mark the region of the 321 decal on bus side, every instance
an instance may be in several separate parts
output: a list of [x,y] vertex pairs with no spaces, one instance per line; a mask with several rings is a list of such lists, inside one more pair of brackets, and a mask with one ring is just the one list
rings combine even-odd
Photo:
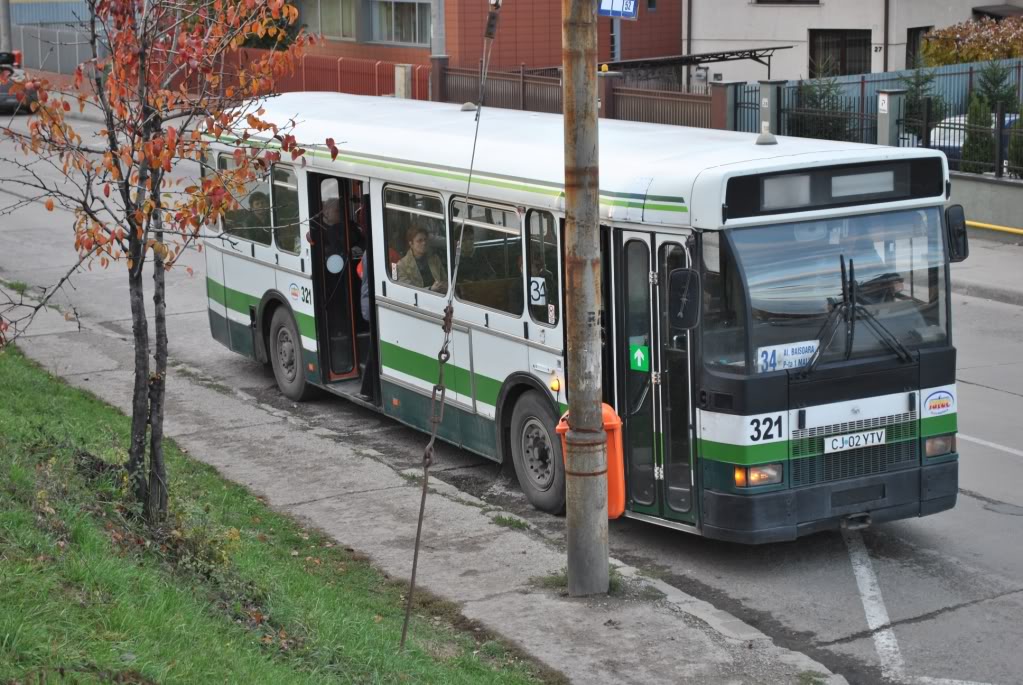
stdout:
[[750,423],[751,433],[749,437],[751,441],[756,442],[767,440],[781,439],[783,437],[782,428],[782,415],[751,419]]

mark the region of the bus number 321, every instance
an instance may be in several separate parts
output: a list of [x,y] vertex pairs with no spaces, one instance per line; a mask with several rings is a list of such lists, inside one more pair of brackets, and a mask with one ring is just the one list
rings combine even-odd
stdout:
[[751,420],[751,425],[752,433],[749,439],[754,442],[765,440],[779,439],[782,438],[782,417],[779,415],[774,417],[767,417],[763,419],[755,418]]

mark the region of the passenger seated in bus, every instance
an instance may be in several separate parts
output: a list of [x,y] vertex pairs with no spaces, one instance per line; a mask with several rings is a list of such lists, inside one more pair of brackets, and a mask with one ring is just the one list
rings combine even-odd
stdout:
[[412,225],[406,233],[406,240],[409,247],[407,253],[397,264],[397,279],[399,283],[427,289],[440,293],[447,292],[447,277],[446,270],[440,258],[429,250],[429,232],[421,226]]
[[461,254],[459,260],[457,280],[461,283],[467,281],[481,281],[496,278],[496,272],[484,256],[476,253],[475,248],[475,232],[473,226],[465,226],[461,231]]
[[268,194],[261,191],[256,191],[249,196],[249,210],[246,225],[249,230],[248,239],[265,244],[270,244],[271,223],[270,202]]

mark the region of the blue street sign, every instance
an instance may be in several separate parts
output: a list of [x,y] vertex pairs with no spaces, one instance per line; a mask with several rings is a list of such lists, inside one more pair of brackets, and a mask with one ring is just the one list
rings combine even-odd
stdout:
[[599,4],[598,15],[631,20],[637,20],[639,0],[599,0]]

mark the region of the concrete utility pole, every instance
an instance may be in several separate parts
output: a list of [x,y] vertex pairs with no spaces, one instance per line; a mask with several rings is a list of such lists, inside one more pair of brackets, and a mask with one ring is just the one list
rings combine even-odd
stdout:
[[567,392],[570,407],[566,462],[568,585],[571,597],[607,593],[609,585],[608,551],[606,438],[603,428],[601,394],[599,196],[597,80],[597,3],[592,0],[562,0],[563,32],[563,93],[565,134],[566,260]]
[[12,37],[11,20],[9,0],[0,0],[0,51],[13,51]]

